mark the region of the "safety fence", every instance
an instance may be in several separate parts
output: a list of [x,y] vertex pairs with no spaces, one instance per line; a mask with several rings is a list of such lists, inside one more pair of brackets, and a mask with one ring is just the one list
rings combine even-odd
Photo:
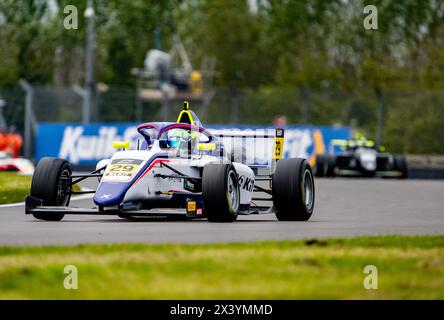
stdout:
[[[276,118],[289,124],[325,126],[338,126],[360,128],[372,138],[380,138],[389,151],[400,153],[413,153],[444,154],[444,144],[440,138],[444,124],[444,91],[436,89],[400,89],[384,90],[379,94],[368,88],[356,90],[344,90],[327,87],[317,89],[264,87],[255,89],[214,88],[205,104],[200,101],[190,101],[191,107],[200,117],[204,124],[228,124],[232,127],[244,123],[263,127],[272,126]],[[8,124],[13,125],[24,135],[27,129],[32,138],[24,141],[29,144],[35,140],[35,130],[37,123],[81,123],[83,99],[76,87],[64,88],[31,84],[31,95],[20,85],[10,88],[0,88],[0,98],[6,102],[2,109]],[[136,87],[108,85],[98,87],[94,96],[91,112],[91,122],[98,123],[135,122],[139,113],[140,122],[173,120],[182,105],[182,101],[150,102],[138,102]],[[33,156],[35,151],[34,146],[29,146],[27,156]],[[30,104],[27,117],[26,104]]]

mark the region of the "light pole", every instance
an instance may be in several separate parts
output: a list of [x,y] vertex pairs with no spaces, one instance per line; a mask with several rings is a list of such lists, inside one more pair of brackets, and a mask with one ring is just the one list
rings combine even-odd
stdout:
[[25,104],[24,127],[24,153],[25,157],[30,158],[31,156],[32,134],[35,130],[34,126],[35,124],[35,119],[33,116],[33,103],[34,91],[31,85],[25,80],[22,78],[19,82],[19,84],[26,93]]
[[85,97],[83,101],[83,116],[82,120],[83,124],[88,124],[91,119],[91,110],[92,100],[94,96],[95,87],[94,78],[94,63],[95,41],[95,31],[94,20],[95,14],[93,4],[93,0],[88,0],[87,7],[84,15],[87,20],[87,30],[85,68],[85,89],[86,93]]
[[3,112],[3,108],[6,104],[6,103],[0,96],[0,132],[1,130],[5,130],[7,129],[6,120],[4,119]]

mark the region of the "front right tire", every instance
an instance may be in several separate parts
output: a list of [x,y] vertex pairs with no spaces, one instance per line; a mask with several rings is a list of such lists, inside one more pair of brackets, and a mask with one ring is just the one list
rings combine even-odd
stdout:
[[[31,185],[31,196],[43,200],[43,206],[68,206],[70,201],[71,191],[71,181],[70,177],[72,172],[71,168],[68,162],[64,159],[45,157],[40,160],[34,172]],[[32,215],[37,219],[48,221],[59,221],[63,219],[64,214],[44,213],[36,213]]]

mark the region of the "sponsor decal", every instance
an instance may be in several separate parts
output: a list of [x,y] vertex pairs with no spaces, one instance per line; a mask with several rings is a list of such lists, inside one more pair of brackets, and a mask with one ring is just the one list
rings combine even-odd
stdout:
[[187,213],[191,214],[195,214],[197,209],[197,206],[196,201],[188,199],[187,202]]
[[243,175],[239,177],[239,184],[242,189],[249,191],[253,191],[254,185],[254,180],[250,178],[246,177]]

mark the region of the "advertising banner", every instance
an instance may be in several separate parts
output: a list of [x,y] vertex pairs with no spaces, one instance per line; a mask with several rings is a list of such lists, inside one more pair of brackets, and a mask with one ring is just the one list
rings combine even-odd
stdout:
[[[99,161],[110,157],[115,151],[112,146],[112,141],[130,141],[132,150],[141,144],[143,137],[138,134],[136,123],[98,123],[86,125],[67,123],[40,123],[37,127],[35,146],[36,161],[46,156],[63,158],[75,165],[94,165]],[[283,158],[294,157],[302,157],[308,159],[313,163],[315,155],[327,152],[331,139],[346,139],[350,137],[351,131],[349,127],[305,126],[291,125],[285,128],[285,141],[283,153]],[[273,139],[265,142],[260,139],[247,139],[244,143],[226,138],[221,138],[229,149],[231,143],[237,145],[236,149],[244,147],[242,151],[246,153],[247,163],[256,164],[267,164],[272,148]],[[240,133],[247,135],[264,134],[274,135],[274,129],[261,127],[256,125],[207,125],[208,130],[213,133],[229,132]]]

